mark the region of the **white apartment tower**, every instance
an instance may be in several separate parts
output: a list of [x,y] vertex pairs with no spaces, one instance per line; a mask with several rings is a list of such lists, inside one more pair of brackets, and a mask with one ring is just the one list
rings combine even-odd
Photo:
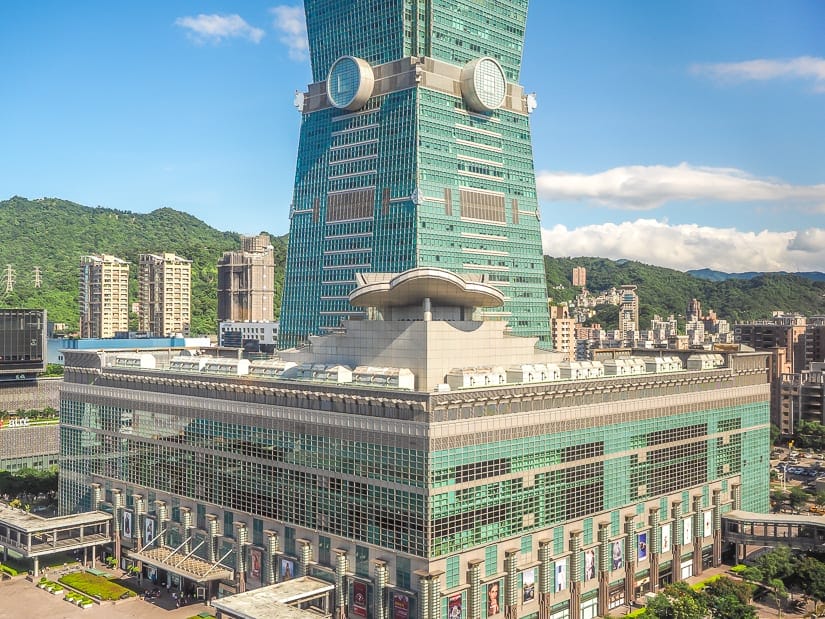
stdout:
[[191,321],[191,261],[171,253],[161,254],[141,254],[139,258],[139,329],[161,337],[179,334],[188,335]]
[[102,254],[82,256],[80,262],[79,285],[80,332],[81,338],[113,338],[117,332],[129,331],[129,262],[111,255]]

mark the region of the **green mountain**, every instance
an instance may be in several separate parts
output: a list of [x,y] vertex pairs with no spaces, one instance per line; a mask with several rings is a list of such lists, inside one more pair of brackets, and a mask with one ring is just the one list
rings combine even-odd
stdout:
[[[97,207],[93,208],[58,199],[31,200],[15,197],[0,203],[0,275],[9,264],[15,272],[14,291],[4,294],[7,282],[0,280],[0,305],[7,307],[45,307],[52,321],[78,325],[78,272],[80,256],[93,253],[109,253],[132,262],[132,299],[137,300],[137,254],[170,251],[192,260],[193,307],[192,330],[194,334],[214,333],[216,329],[216,305],[217,261],[223,252],[241,247],[238,233],[219,232],[193,216],[166,207],[144,214]],[[635,284],[640,298],[640,323],[644,329],[654,314],[683,316],[690,298],[698,298],[706,310],[712,309],[731,322],[768,318],[773,310],[796,311],[808,315],[825,314],[825,283],[791,274],[758,274],[748,279],[731,278],[720,281],[711,281],[682,272],[625,260],[615,261],[599,258],[554,258],[545,256],[545,265],[549,293],[555,303],[572,300],[578,291],[572,285],[572,267],[586,266],[588,289],[594,292],[624,284]],[[280,299],[285,263],[287,238],[273,236],[276,266],[276,298]],[[616,307],[604,307],[595,320],[608,328],[617,323]],[[34,287],[34,267],[40,267],[42,287]]]
[[[108,253],[132,262],[131,275],[132,300],[137,300],[137,266],[139,253],[173,252],[192,261],[192,334],[216,333],[217,323],[217,262],[223,252],[240,248],[239,234],[217,231],[193,216],[164,207],[147,214],[141,214],[104,208],[91,208],[63,200],[47,198],[35,200],[14,197],[0,203],[0,273],[5,273],[6,265],[11,265],[15,273],[13,292],[6,293],[6,278],[0,284],[0,304],[5,307],[46,307],[51,321],[77,325],[79,320],[77,301],[79,260],[83,254]],[[277,265],[283,265],[286,253],[286,239],[273,237]],[[276,269],[276,297],[280,299],[283,271]],[[35,288],[35,267],[40,267],[42,286]]]
[[[689,300],[695,298],[700,301],[704,312],[715,310],[718,316],[733,323],[758,319],[769,319],[772,311],[798,312],[809,316],[825,314],[825,282],[793,274],[773,273],[757,274],[748,279],[728,279],[721,281],[711,281],[678,271],[627,260],[614,261],[601,258],[553,258],[546,256],[545,263],[549,293],[555,303],[572,300],[578,291],[572,284],[572,270],[575,265],[587,268],[587,289],[594,292],[626,284],[636,285],[640,301],[640,327],[645,328],[654,314],[664,317],[673,314],[683,319]],[[594,322],[599,322],[608,329],[617,325],[617,312],[608,306]]]

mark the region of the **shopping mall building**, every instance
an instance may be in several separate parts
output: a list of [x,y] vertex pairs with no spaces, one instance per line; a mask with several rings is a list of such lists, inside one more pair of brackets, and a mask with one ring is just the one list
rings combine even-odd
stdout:
[[396,275],[366,274],[348,300],[371,319],[346,321],[338,332],[312,337],[307,347],[283,351],[277,360],[255,361],[217,356],[220,351],[147,353],[68,351],[61,400],[60,507],[64,513],[97,509],[114,513],[116,553],[140,566],[145,576],[211,596],[238,592],[305,575],[335,584],[335,616],[367,619],[529,617],[592,617],[626,604],[663,584],[689,577],[721,561],[720,518],[729,509],[768,510],[769,390],[766,353],[643,352],[600,362],[557,362],[558,356],[536,347],[537,339],[513,336],[502,321],[479,321],[477,307],[499,307],[504,295],[482,277],[460,276],[437,269],[419,269]]

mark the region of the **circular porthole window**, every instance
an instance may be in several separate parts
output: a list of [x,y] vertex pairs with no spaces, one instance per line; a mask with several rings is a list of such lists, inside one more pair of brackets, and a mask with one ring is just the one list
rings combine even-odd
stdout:
[[491,111],[499,108],[503,104],[506,93],[506,80],[503,69],[497,61],[488,57],[483,57],[471,61],[463,67],[461,77],[461,91],[466,103],[472,110],[482,112]]
[[351,56],[343,56],[335,61],[330,69],[326,83],[328,100],[335,108],[355,111],[363,107],[372,94],[374,83],[374,75],[371,67],[367,61]]

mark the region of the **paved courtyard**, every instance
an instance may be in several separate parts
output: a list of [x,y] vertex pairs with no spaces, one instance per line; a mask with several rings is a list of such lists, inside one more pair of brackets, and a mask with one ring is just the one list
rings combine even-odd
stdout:
[[212,612],[205,604],[191,604],[182,608],[176,608],[170,593],[166,593],[156,600],[146,600],[135,598],[114,603],[106,602],[87,609],[81,609],[62,599],[36,587],[34,583],[22,577],[0,582],[0,619],[27,619],[33,617],[47,617],[54,619],[180,619],[194,616],[205,611]]

